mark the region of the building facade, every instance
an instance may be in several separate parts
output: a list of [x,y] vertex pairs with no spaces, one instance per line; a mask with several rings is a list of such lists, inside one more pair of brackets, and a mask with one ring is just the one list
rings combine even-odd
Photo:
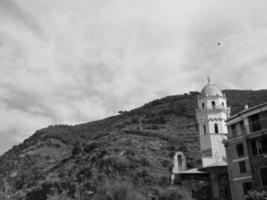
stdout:
[[186,159],[183,152],[179,151],[177,152],[176,152],[173,158],[174,162],[173,169],[172,173],[175,174],[179,174],[181,172],[186,170],[187,169],[186,164]]
[[246,107],[243,111],[233,116],[227,120],[228,133],[228,139],[225,143],[227,153],[228,169],[229,178],[231,190],[232,198],[236,200],[244,199],[244,195],[248,192],[247,191],[252,189],[257,190],[267,190],[267,103],[266,103],[250,108]]

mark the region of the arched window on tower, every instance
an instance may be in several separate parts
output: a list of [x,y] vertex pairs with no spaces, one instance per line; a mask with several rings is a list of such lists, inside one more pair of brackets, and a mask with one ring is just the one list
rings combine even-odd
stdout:
[[178,168],[179,171],[182,170],[182,155],[178,154],[177,156]]
[[212,109],[215,109],[215,101],[212,101]]
[[205,103],[202,103],[202,108],[205,108]]
[[219,133],[218,124],[216,122],[214,125],[214,131],[217,135]]

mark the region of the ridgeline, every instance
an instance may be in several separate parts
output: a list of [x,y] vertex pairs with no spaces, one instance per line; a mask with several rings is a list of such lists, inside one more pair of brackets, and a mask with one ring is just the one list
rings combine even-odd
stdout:
[[[111,181],[130,183],[134,185],[135,189],[145,196],[152,194],[157,194],[160,190],[170,186],[170,177],[173,164],[173,158],[174,152],[180,150],[185,152],[188,168],[200,166],[200,153],[198,129],[195,113],[198,92],[190,92],[189,94],[170,96],[153,101],[131,111],[119,112],[122,114],[101,120],[73,126],[62,125],[50,126],[37,131],[29,138],[19,145],[15,146],[10,150],[0,157],[0,198],[8,195],[13,199],[39,200],[54,199],[86,199],[88,195],[101,193],[104,187]],[[254,91],[250,90],[224,90],[233,114],[243,109],[245,105],[253,106],[267,101],[267,90]]]

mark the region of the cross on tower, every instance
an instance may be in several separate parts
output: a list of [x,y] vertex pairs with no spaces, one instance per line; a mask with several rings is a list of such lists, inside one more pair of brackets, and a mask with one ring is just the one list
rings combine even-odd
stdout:
[[209,76],[207,76],[208,84],[212,83],[211,82],[211,80]]

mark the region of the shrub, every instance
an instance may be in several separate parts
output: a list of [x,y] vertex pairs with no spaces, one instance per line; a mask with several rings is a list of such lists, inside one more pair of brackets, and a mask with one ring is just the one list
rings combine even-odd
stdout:
[[140,171],[135,174],[134,178],[138,179],[141,178],[148,177],[149,175],[148,171],[144,169]]
[[267,200],[267,192],[263,191],[247,191],[249,192],[245,195],[244,199],[247,200]]
[[108,173],[115,172],[122,173],[120,174],[127,172],[127,171],[131,166],[129,160],[123,157],[116,156],[112,155],[108,156],[107,156],[101,159],[97,160],[96,164],[99,172],[103,172]]
[[161,191],[159,195],[158,200],[182,200],[184,199],[183,195],[176,190],[163,190],[165,191]]
[[96,142],[91,142],[84,147],[84,151],[88,153],[92,151],[94,149],[98,147],[98,143]]
[[47,196],[49,193],[50,192],[48,188],[48,191],[47,188],[36,188],[28,193],[27,194],[25,198],[27,200],[37,200],[35,199],[42,200],[46,200],[47,198]]
[[50,200],[72,200],[68,197],[67,196],[65,193],[60,194],[56,193],[55,195],[48,195],[47,199]]
[[152,125],[151,129],[158,130],[159,128],[159,126],[154,124],[155,125]]
[[143,166],[150,166],[150,163],[148,159],[147,161],[147,159],[143,157],[139,159],[141,160],[137,161]]
[[166,186],[170,184],[170,182],[169,177],[165,176],[161,176],[158,183],[160,186]]
[[145,199],[143,195],[136,190],[130,183],[126,182],[110,182],[106,184],[106,185],[94,198],[94,200],[143,200]]
[[169,153],[169,157],[172,158],[174,157],[175,153],[175,151],[170,151]]
[[5,200],[6,198],[5,194],[1,191],[0,192],[0,200]]
[[139,123],[139,121],[137,117],[131,119],[131,123],[135,124]]
[[165,124],[166,122],[165,118],[162,116],[159,117],[159,119],[158,117],[156,122],[159,124]]
[[132,150],[128,149],[125,151],[125,155],[131,157],[131,156],[135,156],[135,152]]
[[92,175],[91,168],[89,167],[85,167],[81,169],[80,169],[76,175],[77,181],[80,182],[81,182],[86,179],[90,179]]
[[25,183],[25,179],[23,175],[21,176],[19,176],[15,182],[14,185],[15,189],[18,190],[22,189]]
[[[168,160],[163,160],[162,162],[161,160],[161,165],[166,168],[170,166],[171,165],[173,164]],[[173,156],[172,155],[172,157],[173,157]]]
[[72,153],[72,155],[77,155],[81,153],[82,151],[82,150],[79,143],[75,143],[73,146]]

